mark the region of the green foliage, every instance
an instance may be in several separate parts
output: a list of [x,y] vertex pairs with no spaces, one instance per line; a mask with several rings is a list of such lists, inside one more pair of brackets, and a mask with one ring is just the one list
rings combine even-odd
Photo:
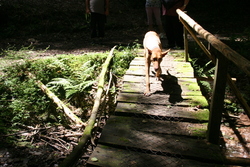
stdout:
[[[109,52],[106,53],[101,53],[78,55],[59,55],[52,57],[43,58],[35,60],[24,60],[20,63],[18,63],[5,67],[0,71],[2,75],[0,77],[0,90],[1,94],[0,103],[0,131],[3,133],[8,133],[12,128],[17,128],[21,125],[34,125],[44,123],[64,123],[64,115],[58,114],[56,105],[40,90],[33,79],[28,78],[28,71],[35,75],[37,79],[41,81],[49,87],[59,98],[80,111],[82,111],[79,116],[83,119],[87,116],[83,114],[92,108],[94,97],[94,93],[93,89],[95,86],[103,64]],[[136,42],[133,46],[119,47],[115,54],[112,69],[113,72],[116,76],[121,77],[129,66],[132,59],[136,56],[136,50],[139,46]],[[115,94],[117,91],[115,87],[113,87],[111,93]],[[10,49],[5,52],[13,52]]]
[[15,46],[10,46],[6,48],[8,49],[3,50],[3,48],[0,52],[0,56],[4,57],[6,59],[10,59],[14,60],[21,59],[26,59],[30,57],[30,55],[26,53],[28,52],[32,52],[33,48],[33,46],[31,45],[25,47],[23,47],[25,46],[21,47],[22,48],[18,50]]
[[192,62],[192,65],[195,70],[195,74],[200,77],[212,77],[214,76],[215,68],[214,63],[213,65],[212,61],[204,62],[206,61],[200,61],[199,58],[193,58],[191,64]]
[[82,65],[81,68],[76,68],[76,66],[73,66],[77,69],[71,71],[71,75],[67,78],[53,78],[51,82],[47,83],[47,85],[53,92],[57,92],[57,93],[61,98],[65,98],[75,105],[76,107],[80,107],[82,108],[84,107],[81,102],[82,99],[89,97],[92,87],[96,81],[95,75],[97,67],[96,65],[90,65],[94,63],[89,60]]
[[120,76],[124,75],[124,74],[129,67],[131,61],[133,60],[137,53],[137,50],[142,46],[138,43],[137,39],[132,45],[133,46],[119,46],[117,50],[116,52],[115,50],[114,64],[112,68],[114,74],[118,76]]

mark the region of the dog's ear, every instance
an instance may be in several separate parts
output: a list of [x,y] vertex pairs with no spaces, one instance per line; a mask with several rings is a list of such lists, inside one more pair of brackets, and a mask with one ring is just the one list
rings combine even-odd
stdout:
[[171,50],[169,49],[167,51],[160,53],[162,54],[162,58],[163,57]]
[[147,48],[148,54],[151,55],[152,53],[152,51],[151,50]]

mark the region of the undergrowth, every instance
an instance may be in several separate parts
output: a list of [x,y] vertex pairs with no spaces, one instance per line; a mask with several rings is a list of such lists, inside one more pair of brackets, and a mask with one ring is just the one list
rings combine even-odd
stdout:
[[[58,55],[54,57],[48,57],[37,59],[27,59],[28,55],[23,56],[24,61],[3,68],[1,71],[0,82],[0,90],[1,94],[0,105],[0,134],[8,134],[22,127],[29,126],[33,126],[45,124],[68,124],[64,116],[53,102],[42,91],[36,84],[34,79],[28,78],[28,73],[35,75],[37,80],[40,80],[44,84],[73,110],[83,121],[87,121],[93,104],[95,92],[95,87],[103,64],[106,59],[108,52],[104,53],[98,53],[78,55]],[[130,61],[136,56],[136,49],[140,46],[136,43],[132,46],[124,47],[120,47],[116,50],[112,67],[112,72],[115,77],[121,77],[129,66]],[[117,90],[114,86],[112,94],[116,94]],[[8,53],[20,53],[7,50]],[[13,139],[5,139],[9,141],[13,141]],[[0,60],[4,61],[6,57]]]

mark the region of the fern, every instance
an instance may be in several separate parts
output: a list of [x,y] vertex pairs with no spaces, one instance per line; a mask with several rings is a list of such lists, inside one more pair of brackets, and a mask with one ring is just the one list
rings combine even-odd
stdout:
[[65,94],[66,98],[69,99],[73,97],[78,95],[79,94],[87,92],[86,93],[92,88],[92,85],[96,82],[94,81],[85,81],[81,83],[73,86],[69,86],[65,88],[66,93]]
[[74,81],[69,79],[63,78],[53,78],[55,79],[51,79],[53,80],[46,85],[53,85],[57,87],[59,86],[60,87],[65,87],[65,88],[72,85],[70,84]]
[[53,80],[46,85],[52,90],[57,91],[61,88],[64,90],[66,99],[71,100],[69,99],[78,98],[77,96],[80,96],[80,94],[88,93],[88,91],[92,89],[92,86],[95,82],[95,80],[91,77],[95,77],[95,75],[93,75],[94,71],[95,71],[96,65],[91,65],[92,61],[88,61],[84,63],[79,70],[75,70],[71,75],[70,78],[57,78],[51,79]]
[[66,98],[70,100],[70,99],[79,93],[80,92],[76,89],[68,89],[65,94]]

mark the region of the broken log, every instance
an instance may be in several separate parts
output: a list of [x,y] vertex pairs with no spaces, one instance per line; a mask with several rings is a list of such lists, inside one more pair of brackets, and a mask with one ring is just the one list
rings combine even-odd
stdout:
[[34,79],[36,83],[41,90],[48,95],[48,97],[54,101],[54,103],[56,103],[58,107],[64,111],[64,112],[68,117],[72,121],[78,125],[85,126],[87,125],[81,121],[81,119],[76,116],[59,98],[51,91],[39,80],[37,80],[35,76],[32,73],[28,72],[28,74],[29,78]]
[[99,76],[99,79],[97,92],[96,97],[94,102],[94,106],[93,106],[91,115],[88,121],[88,124],[85,129],[83,135],[80,139],[79,143],[78,144],[68,156],[64,160],[60,165],[60,167],[64,167],[75,166],[72,164],[75,164],[82,155],[85,147],[86,147],[87,142],[89,142],[91,138],[92,129],[94,128],[94,125],[96,121],[97,114],[99,109],[104,88],[105,80],[105,76],[108,70],[108,68],[112,59],[114,50],[116,46],[114,46],[111,50],[106,60],[103,65],[102,70]]

